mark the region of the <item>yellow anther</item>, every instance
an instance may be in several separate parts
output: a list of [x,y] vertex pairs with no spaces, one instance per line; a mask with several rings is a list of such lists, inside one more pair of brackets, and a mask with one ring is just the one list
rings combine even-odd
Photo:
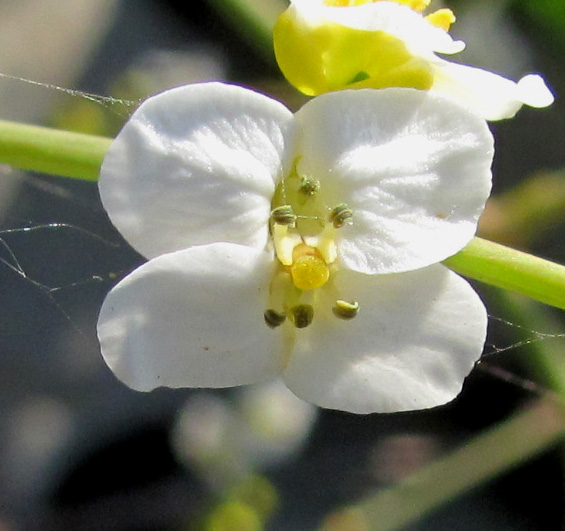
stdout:
[[378,0],[324,0],[324,4],[328,6],[337,7],[347,7],[361,5],[371,3]]
[[448,31],[453,23],[455,22],[456,18],[453,12],[449,9],[440,9],[424,17],[428,22],[437,27],[446,31]]
[[335,316],[339,318],[344,320],[348,320],[352,319],[358,315],[359,309],[359,303],[355,301],[349,302],[341,300],[337,300],[335,305],[332,309]]
[[[348,7],[361,5],[370,3],[374,3],[383,0],[324,0],[324,4],[328,6],[337,7]],[[420,12],[424,11],[430,4],[431,0],[390,0],[396,3],[401,5],[405,5],[409,7],[415,11]]]
[[324,286],[329,278],[330,273],[328,266],[318,251],[314,248],[301,244],[294,249],[293,254],[293,262],[289,269],[295,287],[303,291],[315,289]]
[[[432,0],[391,0],[395,3],[409,7],[413,10],[417,12],[421,12],[425,10],[430,4]],[[377,1],[382,1],[380,0],[374,0]]]

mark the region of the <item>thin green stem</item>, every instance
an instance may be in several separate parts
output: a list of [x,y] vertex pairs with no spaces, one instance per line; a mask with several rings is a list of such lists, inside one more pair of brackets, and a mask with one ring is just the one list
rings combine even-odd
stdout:
[[[343,520],[356,521],[359,529],[390,531],[401,529],[475,487],[517,466],[554,445],[561,439],[565,431],[565,409],[562,403],[552,400],[541,400],[532,407],[520,412],[502,424],[480,435],[449,455],[419,470],[398,484],[343,511]],[[324,530],[336,529],[332,525],[340,516],[332,515],[323,526]]]
[[275,63],[272,39],[272,29],[277,18],[289,4],[282,0],[208,0],[209,4],[250,44],[260,53],[262,57],[270,63]]
[[0,163],[23,169],[56,175],[94,181],[98,179],[99,169],[104,156],[111,142],[109,138],[51,129],[42,127],[5,121],[0,121]]
[[515,185],[512,189],[489,199],[479,225],[479,234],[486,239],[498,242],[511,247],[528,248],[541,238],[550,230],[554,229],[565,220],[565,172],[560,171],[548,173],[537,173]]
[[479,238],[474,238],[462,251],[444,261],[449,268],[465,276],[530,297],[546,304],[565,309],[565,267],[556,263]]

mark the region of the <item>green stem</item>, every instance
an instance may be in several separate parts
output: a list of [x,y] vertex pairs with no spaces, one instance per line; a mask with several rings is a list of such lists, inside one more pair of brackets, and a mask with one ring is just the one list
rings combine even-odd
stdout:
[[450,268],[463,275],[485,283],[525,295],[546,304],[565,309],[565,267],[550,261],[479,238],[475,238],[461,251],[443,262]]
[[97,180],[101,163],[106,152],[111,142],[109,138],[51,129],[47,128],[5,121],[0,121],[0,163],[23,169],[93,181]]
[[481,217],[479,225],[479,234],[486,239],[498,242],[511,247],[529,248],[549,231],[556,228],[565,220],[565,173],[560,171],[549,173],[537,173],[515,185],[512,189],[489,199],[486,208]]
[[[540,400],[534,406],[519,413],[502,424],[480,435],[449,455],[424,467],[396,485],[344,511],[344,517],[350,512],[350,520],[363,521],[365,526],[360,528],[382,531],[392,531],[401,529],[469,490],[517,466],[557,443],[565,432],[565,408],[561,402],[550,400]],[[332,529],[331,521],[336,521],[336,516],[332,515],[324,526],[324,530]]]
[[272,37],[272,29],[277,18],[288,6],[288,2],[280,0],[207,0],[210,5],[250,44],[258,51],[267,62],[275,64]]

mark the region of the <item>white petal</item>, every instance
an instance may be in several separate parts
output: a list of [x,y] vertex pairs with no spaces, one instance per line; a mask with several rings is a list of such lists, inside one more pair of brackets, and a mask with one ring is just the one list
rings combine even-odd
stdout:
[[159,386],[180,387],[224,387],[257,382],[278,374],[282,341],[279,330],[272,330],[264,323],[264,315],[274,263],[270,253],[235,244],[218,243],[167,254],[151,260],[137,269],[120,282],[108,295],[102,307],[98,324],[98,331],[103,357],[116,376],[129,386],[139,390],[149,390]]
[[99,182],[101,199],[113,223],[133,247],[148,258],[194,245],[225,241],[263,249],[267,241],[270,204],[276,181],[285,170],[285,151],[291,135],[292,113],[281,104],[267,97],[242,88],[218,83],[204,83],[172,89],[146,100],[126,124],[111,147],[103,163]]
[[432,89],[454,97],[479,113],[487,120],[499,120],[513,117],[524,103],[535,107],[544,107],[550,105],[553,101],[553,96],[540,76],[534,75],[526,76],[517,83],[496,74],[474,67],[438,60],[433,63],[434,69],[434,82]]
[[295,350],[284,373],[285,384],[299,397],[323,407],[356,413],[391,412],[430,408],[449,402],[459,394],[464,380],[481,354],[486,335],[487,315],[484,305],[468,283],[443,266],[436,265],[415,272],[382,276],[369,276],[346,271],[337,274],[336,284],[343,299],[359,301],[361,311],[350,321],[339,320],[328,311],[330,300],[318,313],[318,306],[311,326],[298,331]]
[[330,207],[345,202],[353,211],[352,223],[337,230],[336,240],[341,261],[348,268],[365,273],[387,273],[407,271],[435,263],[457,252],[474,236],[478,219],[491,189],[491,165],[493,154],[493,139],[484,120],[452,100],[428,91],[396,89],[343,91],[322,95],[307,104],[295,115],[303,129],[299,151],[302,156],[298,165],[299,172],[311,175],[320,180],[325,200]]
[[543,108],[552,104],[555,98],[543,79],[540,75],[534,74],[529,74],[520,79],[517,84],[519,99],[526,105],[537,108]]
[[448,32],[432,25],[420,14],[408,7],[392,2],[382,1],[350,7],[331,7],[325,6],[322,0],[293,0],[291,8],[296,11],[296,15],[309,25],[317,25],[322,24],[326,21],[331,21],[351,28],[368,31],[382,31],[403,40],[415,55],[426,55],[434,51],[446,54],[452,54],[460,52],[466,47],[462,41],[454,41]]

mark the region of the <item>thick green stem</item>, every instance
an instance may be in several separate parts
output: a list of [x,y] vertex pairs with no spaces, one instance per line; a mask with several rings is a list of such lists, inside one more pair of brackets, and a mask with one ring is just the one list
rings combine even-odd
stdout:
[[0,121],[0,163],[16,167],[22,169],[93,181],[97,180],[101,163],[106,152],[112,140],[108,138],[76,133],[5,121]]
[[479,238],[475,238],[461,251],[443,262],[446,266],[465,276],[530,297],[546,304],[565,309],[565,267],[555,263]]
[[[504,423],[480,435],[453,453],[419,470],[396,485],[344,511],[342,520],[358,524],[353,529],[392,531],[401,529],[478,485],[514,468],[557,443],[565,433],[565,408],[559,401],[541,400],[532,407],[519,413]],[[324,531],[336,529],[332,524],[340,515],[332,515],[323,527]]]

